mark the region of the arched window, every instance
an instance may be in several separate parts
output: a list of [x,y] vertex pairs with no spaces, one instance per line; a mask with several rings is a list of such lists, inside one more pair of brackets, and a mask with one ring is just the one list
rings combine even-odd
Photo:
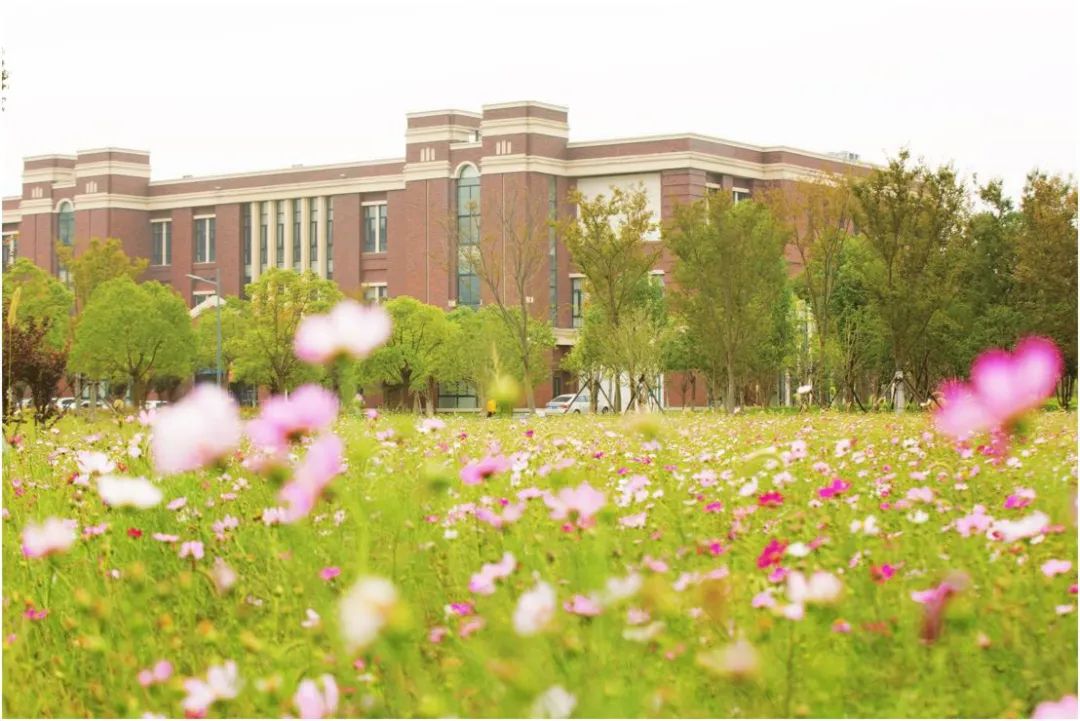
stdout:
[[[57,207],[57,236],[60,244],[67,248],[71,248],[74,242],[75,226],[74,207],[70,200],[63,200]],[[56,273],[60,280],[70,286],[71,278],[68,269],[57,259]]]
[[456,199],[458,255],[457,270],[457,304],[475,307],[480,304],[480,284],[473,265],[472,256],[478,249],[480,234],[480,179],[476,167],[468,163],[460,169],[457,180],[457,195]]
[[74,207],[70,201],[64,200],[58,205],[58,237],[61,244],[69,247],[73,245],[75,228]]

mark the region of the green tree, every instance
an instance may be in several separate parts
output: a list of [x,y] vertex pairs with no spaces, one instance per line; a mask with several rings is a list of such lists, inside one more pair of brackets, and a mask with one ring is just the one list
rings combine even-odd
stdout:
[[169,287],[156,282],[138,284],[126,276],[106,281],[97,288],[89,300],[76,329],[68,364],[70,370],[97,379],[129,383],[136,406],[143,404],[150,381],[161,376],[188,376],[191,372],[195,349],[194,335],[187,307],[179,295]]
[[[234,304],[239,331],[228,343],[234,380],[267,387],[272,393],[279,394],[302,383],[319,379],[322,371],[297,359],[293,350],[294,336],[303,316],[327,311],[344,296],[333,281],[320,278],[310,271],[298,274],[290,270],[270,268],[246,288],[248,303]],[[226,313],[223,312],[223,336]]]
[[1022,226],[1016,252],[1015,280],[1019,291],[1019,307],[1030,330],[1053,339],[1061,349],[1065,358],[1066,372],[1059,388],[1059,399],[1065,408],[1070,404],[1077,375],[1077,184],[1070,178],[1034,171],[1028,175],[1021,201]]
[[22,323],[34,321],[47,323],[46,342],[54,349],[64,348],[69,341],[73,295],[62,283],[26,258],[18,258],[3,274],[3,301],[10,302],[17,289],[20,297],[17,310],[17,322]]
[[764,201],[785,230],[787,246],[793,249],[802,267],[796,281],[796,289],[808,305],[814,321],[814,376],[815,398],[823,405],[830,404],[831,366],[837,331],[835,320],[831,315],[832,297],[836,287],[841,257],[852,230],[854,203],[851,187],[851,179],[839,176],[828,176],[810,181],[800,181],[771,189],[764,194]]
[[[591,329],[611,340],[611,334],[618,332],[624,315],[640,298],[640,283],[648,277],[661,255],[660,246],[647,242],[646,237],[656,229],[644,188],[625,190],[613,186],[610,196],[601,194],[590,200],[575,190],[570,193],[569,200],[577,205],[577,217],[559,225],[562,236],[576,266],[585,277],[589,301],[604,321]],[[614,406],[621,409],[621,383],[615,383]],[[615,368],[617,375],[626,369]]]
[[385,307],[392,319],[393,328],[389,342],[361,363],[359,377],[362,385],[372,382],[382,383],[401,393],[398,404],[403,406],[411,396],[416,411],[423,402],[429,415],[434,415],[437,384],[440,372],[445,372],[444,347],[453,337],[454,327],[443,310],[407,296],[398,296],[386,302]]
[[947,304],[955,289],[951,268],[955,265],[958,243],[966,223],[969,203],[966,190],[953,168],[945,165],[934,171],[924,164],[909,165],[910,155],[905,149],[884,168],[876,169],[852,187],[858,203],[856,216],[858,225],[873,254],[862,268],[873,306],[885,329],[894,371],[902,371],[918,395],[926,397],[936,381],[933,372],[934,354],[940,350],[930,340],[928,329]]
[[726,387],[724,398],[725,407],[730,413],[737,403],[737,389],[753,370],[754,354],[774,330],[773,318],[787,283],[783,254],[784,232],[765,205],[752,201],[735,203],[725,194],[716,194],[693,204],[677,208],[673,224],[665,233],[665,242],[676,257],[674,272],[677,288],[673,293],[674,304],[687,323],[692,335],[701,344],[713,389],[719,386],[719,373],[723,371]]
[[86,306],[96,288],[107,281],[119,277],[127,277],[136,282],[147,268],[149,260],[142,258],[131,258],[124,251],[120,240],[115,238],[92,238],[87,250],[76,257],[72,247],[57,244],[57,254],[62,265],[68,269],[73,282],[76,310],[80,314]]

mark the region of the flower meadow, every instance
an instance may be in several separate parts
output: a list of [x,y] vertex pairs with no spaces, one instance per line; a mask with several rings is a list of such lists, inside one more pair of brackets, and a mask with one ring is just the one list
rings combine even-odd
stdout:
[[[676,413],[619,417],[438,418],[343,412],[334,394],[314,385],[268,401],[248,419],[216,388],[202,387],[158,414],[91,420],[71,416],[49,430],[25,427],[7,440],[3,460],[3,702],[6,716],[323,717],[789,717],[882,716],[1075,717],[1077,677],[1076,415],[1034,411],[1045,393],[1030,391],[1018,403],[991,403],[1003,386],[1031,376],[1030,344],[998,358],[990,380],[948,390],[965,405],[931,415]],[[385,330],[337,348],[335,322],[309,328],[315,363],[368,352]]]

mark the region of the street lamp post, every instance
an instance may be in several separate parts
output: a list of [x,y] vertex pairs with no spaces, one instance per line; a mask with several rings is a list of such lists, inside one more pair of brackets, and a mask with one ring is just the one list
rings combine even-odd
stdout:
[[211,280],[203,277],[191,274],[186,274],[186,276],[192,279],[213,285],[215,290],[215,300],[217,333],[216,362],[216,383],[220,388],[222,384],[222,331],[221,314],[220,273],[219,269],[215,268],[215,279]]

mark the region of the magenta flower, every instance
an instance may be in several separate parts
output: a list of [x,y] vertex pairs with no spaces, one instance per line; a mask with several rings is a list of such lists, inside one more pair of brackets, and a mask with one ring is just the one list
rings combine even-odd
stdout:
[[783,557],[784,552],[787,547],[787,543],[772,538],[757,559],[757,567],[763,569],[775,565],[779,565]]
[[291,481],[282,488],[279,497],[286,505],[286,513],[285,522],[292,523],[308,515],[325,488],[335,476],[341,472],[343,463],[343,444],[340,438],[329,432],[310,444],[307,455],[297,468]]
[[1077,695],[1070,695],[1063,696],[1059,701],[1046,701],[1039,704],[1034,710],[1031,719],[1076,719],[1078,716],[1078,702]]
[[948,603],[957,592],[964,590],[968,584],[968,578],[962,574],[953,574],[936,587],[923,591],[913,591],[910,595],[912,600],[924,606],[924,616],[920,636],[926,643],[931,643],[937,640],[943,630],[945,609]]
[[495,581],[509,576],[516,567],[516,559],[511,553],[507,552],[498,563],[484,564],[479,572],[472,576],[469,583],[470,592],[482,595],[492,595],[495,591]]
[[242,429],[237,406],[229,394],[215,386],[203,384],[197,387],[178,403],[159,411],[153,422],[152,448],[155,467],[160,474],[174,474],[198,469],[215,462],[229,454],[239,445]]
[[772,491],[760,495],[758,499],[758,505],[764,507],[780,507],[783,503],[783,495],[776,491]]
[[468,463],[460,472],[460,478],[465,485],[478,485],[494,474],[504,472],[510,469],[511,463],[509,459],[502,455],[489,455],[480,460]]
[[878,566],[871,566],[871,574],[875,582],[882,583],[892,578],[896,572],[896,568],[890,564],[883,564]]
[[38,558],[67,551],[77,540],[76,528],[78,524],[73,520],[62,520],[50,516],[41,525],[30,523],[23,529],[22,550],[25,556],[29,558]]
[[380,306],[367,306],[353,300],[345,300],[338,303],[328,314],[307,316],[301,322],[294,339],[294,350],[298,358],[309,363],[326,363],[340,356],[347,356],[359,360],[364,359],[389,339],[392,328],[392,321],[386,310]]
[[290,443],[300,439],[303,435],[318,432],[328,427],[338,415],[339,403],[335,394],[317,385],[307,384],[297,389],[288,396],[276,396],[263,403],[260,416],[247,424],[248,436],[256,446],[276,452],[286,452]]
[[324,674],[320,679],[323,688],[321,692],[315,681],[306,679],[301,682],[293,700],[301,719],[318,719],[335,716],[339,699],[339,692],[335,679],[330,674]]
[[551,518],[555,520],[561,520],[569,517],[580,528],[587,528],[595,523],[594,515],[606,504],[606,495],[584,482],[575,488],[562,488],[555,497],[549,494],[544,497],[545,504],[552,510]]
[[850,489],[851,484],[837,477],[833,479],[829,485],[818,489],[818,495],[822,498],[831,498],[837,496]]
[[47,617],[49,612],[45,609],[36,609],[33,605],[28,606],[24,612],[24,617],[32,621],[40,621]]
[[320,578],[325,581],[329,581],[337,577],[341,574],[341,568],[334,566],[330,566],[322,569],[319,573]]

